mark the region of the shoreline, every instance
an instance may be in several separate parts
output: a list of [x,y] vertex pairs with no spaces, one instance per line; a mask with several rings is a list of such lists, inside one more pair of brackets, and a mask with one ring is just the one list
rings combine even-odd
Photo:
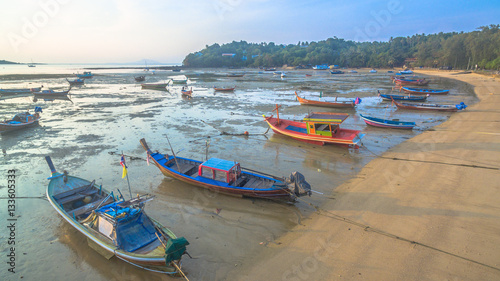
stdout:
[[341,279],[396,280],[491,280],[500,278],[500,208],[500,199],[498,195],[500,178],[500,131],[498,125],[500,118],[500,84],[498,78],[471,73],[461,74],[456,71],[416,71],[416,74],[424,74],[463,81],[472,85],[480,101],[463,112],[455,113],[445,122],[394,147],[370,162],[352,179],[339,186],[334,192],[336,199],[324,203],[318,211],[278,239],[245,264],[229,273],[226,280],[337,280]]

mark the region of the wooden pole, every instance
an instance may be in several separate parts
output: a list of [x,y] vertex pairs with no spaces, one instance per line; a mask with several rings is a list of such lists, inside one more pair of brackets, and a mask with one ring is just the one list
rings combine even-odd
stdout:
[[[128,171],[127,170],[126,177],[127,181],[129,190],[130,198],[131,200],[132,198],[131,188],[128,175]],[[123,155],[123,150],[122,152],[122,156],[124,160],[124,163],[123,163],[125,167],[126,167],[126,163],[124,153]],[[128,168],[124,168],[126,169]]]
[[181,173],[180,167],[177,161],[176,157],[175,152],[174,152],[168,137],[168,135],[166,135],[167,140],[171,149],[171,151],[174,157],[174,160],[178,169],[178,172]]

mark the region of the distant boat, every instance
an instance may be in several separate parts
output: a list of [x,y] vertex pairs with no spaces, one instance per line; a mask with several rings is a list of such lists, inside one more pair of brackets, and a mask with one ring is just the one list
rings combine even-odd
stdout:
[[0,94],[3,96],[9,95],[28,94],[32,93],[33,91],[37,92],[42,90],[40,89],[44,86],[40,87],[32,88],[24,88],[6,89],[0,89]]
[[393,73],[395,72],[390,70],[388,71],[386,72],[388,73]]
[[313,75],[309,74],[305,74],[306,77],[311,77]]
[[405,87],[401,87],[401,89],[405,92],[412,94],[423,95],[429,94],[434,95],[444,95],[448,94],[450,90],[448,89],[433,89],[415,88]]
[[433,111],[442,111],[455,112],[460,110],[464,110],[467,106],[462,101],[460,104],[456,105],[431,104],[424,103],[418,104],[400,103],[394,100],[393,101],[395,105],[396,105],[398,109],[422,110]]
[[171,70],[173,71],[171,72],[181,72],[181,69],[177,68],[175,68]]
[[28,67],[36,67],[36,66],[33,62],[33,61],[32,59],[30,64],[28,64]]
[[372,73],[377,73],[377,70],[373,69],[368,72]]
[[282,72],[281,74],[281,78],[285,78],[287,76],[285,72]]
[[317,70],[328,70],[329,68],[330,67],[326,64],[321,64],[323,65],[316,65],[312,67],[312,69]]
[[66,91],[62,91],[44,90],[36,92],[34,90],[33,94],[35,99],[35,101],[38,99],[51,100],[70,100],[68,96],[69,91],[71,90],[71,85],[70,88]]
[[351,70],[350,73],[359,73],[355,70]]
[[0,134],[3,134],[9,132],[26,128],[38,124],[40,118],[40,114],[42,111],[41,107],[35,107],[35,115],[28,112],[18,113],[10,120],[0,121]]
[[265,68],[264,71],[276,71],[276,68]]
[[330,71],[331,74],[344,74],[344,72],[339,70],[335,71]]
[[411,79],[395,78],[394,81],[396,84],[401,85],[414,85],[423,86],[428,85],[430,81],[425,79],[426,78],[418,79]]
[[234,91],[235,87],[230,88],[226,88],[216,87],[214,85],[214,90],[217,91],[222,91],[227,92]]
[[346,113],[316,112],[312,112],[303,119],[303,122],[283,119],[279,119],[278,105],[276,105],[276,109],[277,117],[270,116],[270,117],[263,116],[270,127],[275,133],[282,134],[300,141],[306,142],[319,145],[330,144],[338,144],[357,147],[363,135],[357,130],[344,129],[339,127],[342,122],[350,115]]
[[187,78],[185,79],[173,79],[171,80],[173,84],[187,84],[188,79]]
[[84,79],[82,79],[78,78],[73,80],[68,80],[66,77],[67,82],[71,85],[69,86],[74,86],[83,85],[84,83]]
[[192,91],[193,93],[192,86],[190,90],[186,87],[183,87],[181,91],[181,94],[186,97],[191,98],[192,96]]
[[90,72],[83,72],[83,74],[76,74],[76,75],[78,78],[87,79],[93,78],[95,76]]
[[165,90],[166,92],[166,87],[168,86],[169,82],[165,83],[145,83],[141,84],[141,88],[144,89],[162,90]]
[[245,74],[230,73],[225,76],[230,77],[243,77],[244,75]]
[[[297,197],[311,194],[311,189],[309,185],[301,174],[297,172],[292,173],[293,180],[280,178],[241,167],[240,163],[234,161],[215,158],[211,158],[204,162],[196,160],[174,156],[151,151],[144,138],[139,141],[147,152],[148,156],[160,170],[164,175],[219,193],[241,197],[259,198],[276,200],[295,201]],[[288,183],[294,183],[289,186]]]
[[134,78],[136,82],[140,82],[145,81],[145,76],[143,75],[135,77]]
[[393,101],[391,100],[406,101],[410,101],[412,102],[417,101],[422,102],[427,100],[427,96],[415,96],[401,95],[383,94],[379,93],[378,95],[384,99],[384,100]]
[[322,101],[316,101],[303,98],[302,98],[295,92],[297,99],[301,105],[308,105],[324,107],[337,108],[354,108],[355,106],[355,102],[353,101],[336,101],[332,102]]
[[408,69],[398,72],[403,75],[413,74],[414,72],[412,70]]
[[406,129],[413,129],[413,127],[417,124],[414,122],[407,122],[396,120],[390,120],[378,118],[371,117],[360,114],[360,116],[365,122],[368,125],[385,128]]

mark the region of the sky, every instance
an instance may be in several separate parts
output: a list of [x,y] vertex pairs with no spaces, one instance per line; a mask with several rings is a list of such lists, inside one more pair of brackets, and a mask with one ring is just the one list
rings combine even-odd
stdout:
[[335,37],[355,41],[387,41],[392,37],[449,32],[472,31],[481,26],[500,23],[500,1],[445,0],[441,1],[379,0],[364,0],[350,1],[326,0],[161,0],[0,0],[0,59],[18,62],[62,63],[126,63],[147,59],[165,63],[181,63],[187,54],[199,51],[207,45],[220,44],[243,40],[250,43],[271,42],[278,44],[296,44],[300,42],[320,41]]

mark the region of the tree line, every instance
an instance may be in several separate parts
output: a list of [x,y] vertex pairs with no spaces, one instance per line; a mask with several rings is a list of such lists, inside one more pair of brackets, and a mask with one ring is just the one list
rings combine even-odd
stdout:
[[477,67],[484,69],[500,70],[500,25],[482,26],[471,32],[456,32],[432,34],[417,34],[412,36],[391,38],[388,42],[357,42],[341,39],[336,37],[317,42],[300,42],[286,45],[272,43],[249,43],[245,41],[233,42],[221,45],[216,43],[201,50],[187,55],[183,61],[183,65],[189,67],[279,67],[284,65],[291,66],[308,66],[321,64],[336,65],[343,67],[369,67],[373,68],[410,66],[417,67],[440,67],[444,66],[462,69]]

